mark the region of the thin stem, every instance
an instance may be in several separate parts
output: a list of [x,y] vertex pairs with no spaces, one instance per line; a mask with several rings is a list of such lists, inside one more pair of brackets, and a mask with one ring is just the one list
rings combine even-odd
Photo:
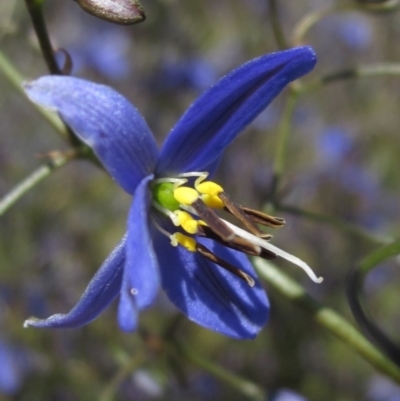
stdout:
[[303,93],[320,88],[327,84],[350,79],[359,78],[382,76],[400,76],[400,64],[396,63],[379,63],[377,64],[367,65],[349,69],[342,70],[328,74],[314,81],[302,86],[301,90]]
[[[51,44],[42,10],[42,6],[43,0],[25,0],[35,30],[42,52],[44,58],[51,74],[62,75],[63,73],[59,67],[54,56],[54,51]],[[81,143],[71,129],[64,123],[68,141],[73,147],[77,147],[81,146]]]
[[400,241],[396,241],[388,245],[382,247],[368,255],[360,264],[359,266],[350,273],[347,282],[347,296],[353,315],[364,332],[371,340],[378,347],[387,355],[387,357],[400,367],[400,347],[393,342],[380,327],[376,324],[371,316],[363,306],[362,300],[364,280],[368,272],[375,268],[381,263],[387,259],[400,254]]
[[115,395],[123,382],[131,375],[133,371],[137,369],[146,362],[146,355],[135,355],[135,358],[123,365],[114,375],[105,387],[101,393],[98,401],[111,401],[115,400]]
[[199,367],[203,369],[226,384],[235,389],[248,398],[255,401],[261,401],[266,399],[266,395],[263,389],[254,383],[245,379],[240,376],[236,375],[220,366],[217,365],[213,362],[206,359],[201,355],[181,343],[174,342],[170,341],[171,348],[182,357]]
[[368,273],[368,272],[387,259],[396,255],[400,254],[400,241],[394,241],[393,243],[383,246],[370,254],[365,258],[364,258],[360,264],[360,271],[364,274]]
[[27,177],[2,198],[0,200],[0,217],[15,204],[20,198],[46,178],[53,172],[68,163],[68,162],[79,155],[75,150],[64,154],[58,153],[53,155],[48,163],[41,166],[35,170]]
[[25,2],[31,18],[45,61],[51,74],[61,75],[62,73],[55,59],[54,55],[54,51],[51,44],[48,33],[44,17],[42,11],[42,6],[43,0],[25,0]]
[[[12,84],[14,88],[26,98],[26,96],[22,86],[23,80],[22,76],[15,67],[6,57],[0,50],[0,72],[2,72],[8,81]],[[47,122],[51,124],[54,129],[58,132],[65,137],[68,137],[67,129],[65,125],[61,120],[55,113],[47,111],[43,108],[31,102],[29,102],[44,118]]]
[[277,2],[276,0],[268,0],[270,14],[271,22],[272,29],[277,43],[280,50],[286,49],[289,47],[281,26],[280,22],[278,9]]
[[283,171],[286,158],[286,150],[292,122],[292,118],[299,96],[303,94],[320,88],[327,84],[343,80],[355,78],[361,78],[377,76],[400,76],[400,64],[396,63],[379,63],[377,64],[362,66],[351,69],[343,70],[326,75],[312,82],[305,84],[297,82],[291,85],[291,91],[285,107],[281,121],[278,130],[278,141],[275,155],[273,184],[271,190],[271,199],[272,203],[276,203],[276,194],[279,188],[279,182]]
[[353,224],[347,223],[337,219],[337,218],[308,211],[302,209],[287,205],[277,203],[275,207],[277,211],[284,212],[303,217],[308,219],[312,221],[324,223],[332,227],[364,240],[369,242],[374,245],[380,245],[391,242],[393,239],[389,237],[383,237],[371,234],[371,233]]
[[339,12],[343,12],[356,9],[359,7],[355,4],[347,3],[342,3],[340,4],[336,4],[333,6],[314,11],[308,14],[299,21],[293,30],[292,41],[293,46],[298,46],[303,44],[305,36],[308,32],[313,26],[324,18],[331,15]]
[[382,373],[390,377],[400,384],[400,369],[392,362],[387,358],[373,345],[352,325],[335,311],[321,304],[305,292],[303,288],[274,265],[271,263],[255,257],[254,264],[260,276],[276,289],[282,295],[294,303],[300,306],[310,313],[314,320],[351,348],[366,360],[376,369]]
[[3,13],[1,17],[0,18],[0,40],[8,33],[13,32],[15,28],[14,27],[12,23],[12,18],[14,11],[15,10],[17,1],[15,0],[9,0],[8,2],[4,2],[4,4],[2,7]]
[[279,182],[283,172],[286,158],[286,153],[289,135],[291,130],[292,120],[293,113],[297,102],[298,96],[300,92],[296,89],[292,89],[292,87],[288,98],[286,104],[280,124],[278,128],[277,139],[277,143],[274,162],[273,173],[274,174],[272,187],[271,190],[271,200],[274,204],[276,200],[276,195],[279,188]]

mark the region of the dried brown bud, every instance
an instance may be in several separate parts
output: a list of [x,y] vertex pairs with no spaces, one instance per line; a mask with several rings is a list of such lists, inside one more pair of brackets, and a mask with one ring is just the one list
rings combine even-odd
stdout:
[[85,11],[97,17],[114,23],[126,25],[138,23],[145,20],[145,14],[142,6],[138,0],[75,0]]

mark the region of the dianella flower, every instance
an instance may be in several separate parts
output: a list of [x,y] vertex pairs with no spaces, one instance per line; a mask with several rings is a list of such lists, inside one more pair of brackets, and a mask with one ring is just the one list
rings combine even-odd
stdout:
[[[238,205],[224,190],[222,186],[210,180],[225,149],[235,138],[280,92],[288,83],[311,71],[316,62],[315,54],[310,47],[300,47],[259,57],[239,67],[224,77],[197,99],[176,124],[159,151],[152,134],[143,117],[123,96],[108,87],[72,77],[47,76],[25,85],[25,90],[32,101],[57,112],[83,142],[90,146],[114,180],[134,198],[127,220],[127,233],[97,272],[75,307],[68,314],[57,314],[42,320],[30,317],[24,326],[63,328],[79,327],[93,320],[119,295],[118,321],[122,331],[133,331],[137,328],[139,312],[153,303],[161,286],[173,304],[193,321],[212,330],[236,338],[253,338],[267,321],[269,313],[268,299],[246,254],[270,258],[278,256],[285,258],[305,269],[313,280],[320,281],[305,263],[269,243],[270,236],[260,229],[259,225],[278,227],[284,224],[284,220]],[[220,217],[225,212],[233,214],[243,228],[238,227]]]

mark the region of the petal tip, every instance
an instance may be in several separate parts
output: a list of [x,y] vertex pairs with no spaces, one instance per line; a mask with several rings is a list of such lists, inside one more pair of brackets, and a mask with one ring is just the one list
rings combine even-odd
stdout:
[[53,78],[51,77],[45,76],[32,81],[25,81],[21,84],[24,91],[30,101],[43,107],[50,110],[57,111],[57,109],[53,103],[54,103],[50,95],[52,82],[49,80]]
[[23,328],[27,328],[32,327],[30,326],[34,323],[35,319],[36,318],[30,318],[26,320],[25,320],[23,324]]
[[309,46],[305,46],[304,49],[306,50],[306,54],[307,54],[309,58],[311,63],[314,65],[315,65],[317,61],[317,57],[316,53],[313,48]]
[[25,90],[29,90],[31,88],[32,84],[32,82],[35,82],[33,81],[23,81],[21,84],[22,88]]
[[314,50],[311,46],[303,46],[287,50],[290,52],[290,51],[294,52],[297,57],[301,63],[301,65],[304,69],[300,74],[300,76],[304,75],[312,70],[315,66],[317,62],[317,56]]
[[23,328],[38,327],[40,327],[40,324],[37,324],[42,320],[32,316],[25,320],[23,324]]

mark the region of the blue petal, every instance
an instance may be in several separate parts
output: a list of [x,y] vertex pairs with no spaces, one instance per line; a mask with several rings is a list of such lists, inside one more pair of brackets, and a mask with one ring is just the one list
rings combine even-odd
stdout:
[[162,176],[191,171],[201,171],[212,162],[220,157],[225,148],[231,143],[244,127],[248,125],[280,92],[288,83],[302,76],[312,70],[316,62],[316,55],[310,47],[300,47],[259,57],[245,64],[233,71],[223,78],[214,86],[197,99],[178,122],[163,145],[156,169],[156,174]]
[[56,314],[42,320],[32,317],[25,321],[24,327],[30,326],[44,328],[74,328],[82,326],[93,320],[113,301],[120,292],[122,279],[123,267],[125,262],[126,246],[126,234],[118,245],[108,257],[93,277],[81,298],[72,310],[67,314]]
[[160,287],[159,269],[156,256],[154,252],[148,225],[149,213],[149,209],[151,205],[151,194],[149,186],[149,182],[154,176],[144,178],[137,188],[129,215],[128,222],[128,231],[126,259],[124,270],[123,282],[121,290],[121,297],[118,314],[118,320],[121,329],[125,331],[135,331],[137,324],[137,319],[138,311],[149,306],[154,300]]
[[240,253],[226,248],[216,243],[206,239],[198,240],[220,257],[238,267],[255,279],[255,286],[251,287],[242,280],[226,270],[202,257],[197,253],[192,253],[179,246],[175,248],[171,246],[167,238],[158,233],[155,237],[155,248],[159,258],[160,268],[163,288],[172,302],[186,315],[193,321],[207,328],[234,338],[254,338],[267,321],[269,314],[269,303],[265,293],[258,280],[255,272],[247,257]]
[[152,134],[146,123],[135,107],[121,95],[109,87],[89,82],[78,78],[57,76],[46,76],[25,85],[25,89],[30,99],[39,104],[59,112],[64,121],[72,128],[78,137],[92,148],[110,174],[128,193],[133,194],[136,187],[142,179],[153,172],[158,153],[158,149]]

